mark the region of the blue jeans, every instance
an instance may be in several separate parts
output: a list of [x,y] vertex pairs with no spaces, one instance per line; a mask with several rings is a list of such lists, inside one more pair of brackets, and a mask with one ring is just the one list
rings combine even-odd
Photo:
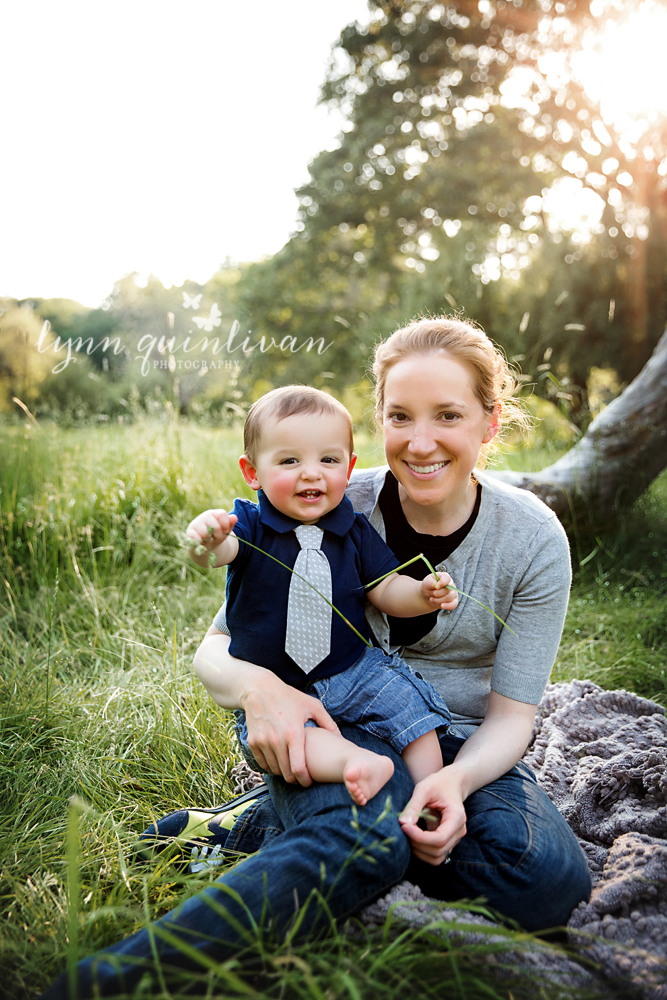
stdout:
[[[588,863],[575,835],[549,798],[540,788],[533,772],[526,764],[520,762],[502,777],[472,794],[466,801],[467,834],[452,851],[450,864],[433,867],[412,857],[404,878],[419,886],[426,895],[442,900],[483,897],[491,907],[533,932],[564,925],[575,907],[590,896],[592,886]],[[439,738],[444,765],[452,763],[465,740],[449,732]]]
[[[490,905],[532,931],[565,923],[572,909],[591,894],[587,862],[572,832],[524,764],[518,764],[508,774],[470,796],[466,802],[468,833],[452,852],[451,864],[436,868],[411,860],[409,844],[400,829],[396,815],[412,794],[413,783],[402,760],[386,743],[355,727],[342,726],[343,734],[359,745],[392,757],[396,772],[381,792],[359,811],[360,833],[353,828],[352,802],[341,784],[317,784],[305,789],[270,776],[271,799],[266,795],[241,814],[226,845],[233,850],[262,851],[248,858],[211,885],[150,926],[78,965],[78,998],[92,997],[95,982],[102,996],[136,986],[156,949],[163,967],[194,967],[192,960],[181,954],[172,942],[180,940],[221,962],[235,955],[244,946],[251,919],[281,938],[290,930],[297,907],[309,903],[296,935],[299,940],[326,926],[327,919],[311,892],[320,891],[332,916],[342,920],[374,900],[406,876],[419,884],[426,894],[445,899],[485,897]],[[448,734],[441,738],[444,762],[450,764],[464,740]],[[64,974],[43,995],[42,1000],[68,1000],[67,978]],[[392,810],[385,810],[386,795],[391,796]]]

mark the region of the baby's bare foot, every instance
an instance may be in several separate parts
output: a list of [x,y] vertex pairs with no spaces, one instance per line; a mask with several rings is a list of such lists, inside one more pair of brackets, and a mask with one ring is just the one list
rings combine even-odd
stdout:
[[393,762],[387,757],[369,751],[350,760],[344,770],[343,780],[352,798],[358,805],[363,806],[379,792],[393,774],[394,768]]

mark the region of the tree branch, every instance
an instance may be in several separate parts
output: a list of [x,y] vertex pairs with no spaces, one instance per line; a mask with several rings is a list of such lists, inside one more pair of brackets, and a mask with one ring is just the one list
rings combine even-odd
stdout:
[[583,519],[588,526],[595,527],[612,521],[621,509],[633,503],[667,465],[667,330],[657,345],[651,358],[626,390],[597,416],[579,442],[565,455],[551,466],[536,473],[494,471],[489,474],[518,487],[533,492],[561,517],[576,517],[578,524]]

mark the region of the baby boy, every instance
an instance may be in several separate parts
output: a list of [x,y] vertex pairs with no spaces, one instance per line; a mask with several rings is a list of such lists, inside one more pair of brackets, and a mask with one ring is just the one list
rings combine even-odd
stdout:
[[[450,724],[451,714],[435,690],[400,659],[371,646],[364,611],[366,599],[387,615],[409,617],[458,606],[457,594],[446,587],[452,582],[447,573],[430,574],[421,582],[394,572],[398,562],[364,514],[356,513],[344,493],[355,462],[350,414],[335,398],[308,386],[289,386],[269,392],[250,408],[244,430],[244,454],[239,461],[245,481],[258,493],[258,504],[239,498],[232,512],[210,509],[190,522],[186,535],[215,554],[215,566],[228,565],[226,618],[231,637],[230,654],[272,670],[285,682],[319,698],[334,720],[356,724],[387,740],[404,758],[415,783],[443,766],[435,727]],[[344,782],[355,802],[363,806],[391,777],[394,765],[388,757],[357,747],[353,742],[313,724],[307,727],[305,749],[307,768],[314,781]],[[246,759],[259,771],[248,745],[245,719],[242,712],[237,730]],[[194,546],[190,556],[201,565],[207,565],[208,553],[196,556]]]

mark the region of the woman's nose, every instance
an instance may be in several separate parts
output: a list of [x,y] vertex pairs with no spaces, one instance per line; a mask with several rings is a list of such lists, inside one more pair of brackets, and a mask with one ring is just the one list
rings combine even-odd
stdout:
[[428,455],[436,448],[436,444],[432,430],[429,424],[415,424],[408,446],[409,451],[416,455]]

